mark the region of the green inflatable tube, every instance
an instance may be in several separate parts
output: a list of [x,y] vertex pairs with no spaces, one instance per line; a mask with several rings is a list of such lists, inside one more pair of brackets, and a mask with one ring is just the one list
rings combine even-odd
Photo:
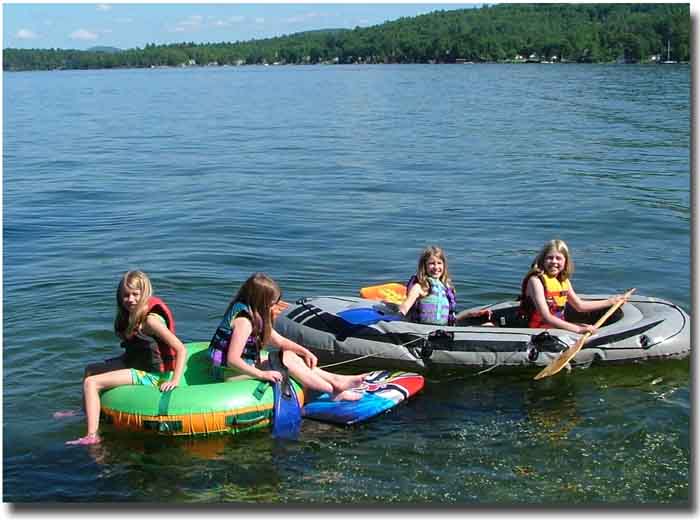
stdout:
[[[119,430],[151,432],[167,435],[192,435],[224,432],[237,433],[269,427],[272,419],[273,401],[273,389],[270,383],[250,378],[226,382],[216,381],[210,373],[211,366],[208,354],[208,342],[193,342],[185,345],[188,354],[184,374],[179,386],[170,392],[160,392],[155,386],[129,385],[113,388],[103,393],[101,397],[101,409],[104,421]],[[292,381],[299,400],[303,402],[303,391],[297,383]]]

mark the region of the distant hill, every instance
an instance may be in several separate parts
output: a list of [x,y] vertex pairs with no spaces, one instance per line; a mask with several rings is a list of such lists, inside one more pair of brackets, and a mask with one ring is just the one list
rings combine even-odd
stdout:
[[113,53],[117,53],[122,52],[122,49],[116,48],[117,47],[103,46],[95,46],[90,48],[85,52],[96,52]]
[[682,62],[690,62],[690,4],[577,4],[566,4],[498,4],[469,9],[440,10],[414,17],[404,17],[372,27],[350,29],[323,29],[258,40],[202,44],[186,43],[163,45],[148,44],[142,49],[119,50],[112,47],[94,47],[88,51],[49,49],[4,49],[3,70],[87,69],[100,68],[142,68],[168,66],[271,64],[440,63],[573,63],[654,63],[665,59]]

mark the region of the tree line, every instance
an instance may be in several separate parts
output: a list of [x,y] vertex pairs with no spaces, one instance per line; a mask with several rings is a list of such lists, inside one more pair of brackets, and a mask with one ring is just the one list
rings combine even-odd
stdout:
[[93,69],[98,68],[134,68],[193,65],[398,63],[426,63],[547,61],[585,63],[623,62],[636,63],[669,59],[688,62],[690,58],[690,4],[498,4],[474,9],[439,11],[414,17],[406,17],[368,28],[318,30],[258,40],[201,44],[185,43],[162,45],[149,44],[144,47],[110,52],[103,49],[86,51],[55,49],[4,49],[3,70]]

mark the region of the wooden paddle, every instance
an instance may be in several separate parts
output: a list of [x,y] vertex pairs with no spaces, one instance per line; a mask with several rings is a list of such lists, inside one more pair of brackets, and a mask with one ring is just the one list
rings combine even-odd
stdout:
[[[588,338],[591,336],[591,332],[586,332],[574,345],[565,351],[557,358],[536,375],[534,378],[536,380],[551,376],[559,372],[579,351],[583,346]],[[631,295],[637,289],[633,288],[626,292],[621,300],[609,308],[605,313],[594,325],[597,328],[601,327],[607,320],[620,306],[624,304]]]
[[385,301],[391,303],[400,304],[406,299],[406,289],[405,285],[395,282],[391,282],[384,284],[366,287],[360,289],[360,294],[362,298],[373,300]]

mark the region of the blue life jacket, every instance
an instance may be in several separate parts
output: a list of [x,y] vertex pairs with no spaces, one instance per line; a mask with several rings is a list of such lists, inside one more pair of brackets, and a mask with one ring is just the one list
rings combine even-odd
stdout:
[[[237,302],[230,307],[222,319],[210,342],[209,349],[209,355],[213,365],[226,367],[230,340],[233,332],[233,323],[234,319],[240,316],[245,316],[252,322],[253,318],[253,314],[248,306],[241,302]],[[246,361],[251,361],[256,364],[260,362],[261,338],[254,336],[252,333],[247,340],[242,353],[242,358]]]
[[[456,299],[454,289],[445,285],[439,279],[433,278],[428,278],[430,285],[430,290],[427,296],[417,299],[409,312],[409,320],[419,323],[427,324],[448,325],[454,325],[455,321]],[[418,281],[414,274],[407,284],[407,292]]]

